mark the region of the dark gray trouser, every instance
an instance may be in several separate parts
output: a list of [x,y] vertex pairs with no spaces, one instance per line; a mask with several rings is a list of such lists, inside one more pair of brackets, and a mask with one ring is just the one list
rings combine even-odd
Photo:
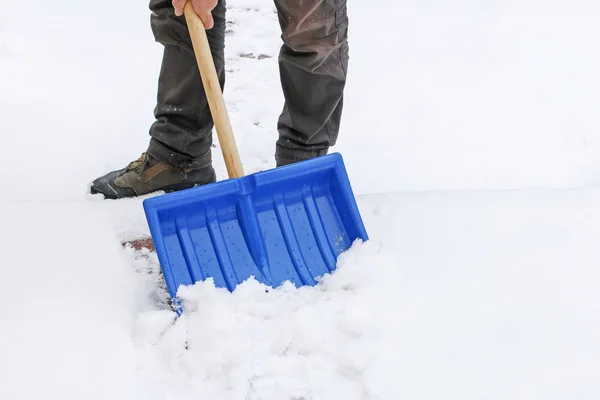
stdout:
[[[285,101],[277,126],[279,136],[276,144],[275,155],[277,164],[282,165],[326,154],[330,146],[334,145],[337,139],[341,118],[348,60],[346,0],[275,0],[282,32],[283,43],[279,56],[280,77]],[[172,164],[188,167],[201,167],[211,164],[212,120],[184,18],[175,16],[170,0],[150,0],[151,24],[156,41],[164,45],[164,55],[158,83],[157,105],[155,109],[156,122],[150,128],[151,141],[148,151],[156,157]],[[225,83],[224,56],[226,13],[225,0],[221,0],[213,12],[215,26],[207,32],[217,72],[223,88]]]

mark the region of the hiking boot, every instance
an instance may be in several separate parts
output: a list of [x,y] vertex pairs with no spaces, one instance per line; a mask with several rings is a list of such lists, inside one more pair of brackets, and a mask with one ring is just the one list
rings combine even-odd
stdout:
[[157,191],[171,192],[190,188],[196,186],[216,182],[216,175],[214,169],[210,166],[198,169],[186,169],[177,167],[161,161],[147,153],[143,153],[140,158],[121,170],[113,171],[95,180],[92,184],[90,190],[92,194],[101,194],[108,199],[116,199],[140,196]]

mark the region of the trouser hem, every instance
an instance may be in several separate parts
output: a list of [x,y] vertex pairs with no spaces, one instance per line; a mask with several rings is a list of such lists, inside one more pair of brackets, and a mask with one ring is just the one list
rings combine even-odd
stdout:
[[210,150],[205,154],[198,158],[194,158],[177,152],[169,148],[155,139],[151,139],[148,149],[148,153],[160,160],[171,165],[181,168],[192,169],[199,169],[211,166],[212,160]]
[[275,154],[276,162],[277,166],[281,166],[286,165],[297,162],[306,160],[325,155],[328,153],[328,149],[314,149],[310,150],[298,149],[292,149],[277,145]]

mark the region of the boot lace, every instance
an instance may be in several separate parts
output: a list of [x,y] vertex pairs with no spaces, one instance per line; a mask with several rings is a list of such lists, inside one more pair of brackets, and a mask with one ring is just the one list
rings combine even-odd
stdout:
[[144,152],[137,160],[133,161],[128,165],[127,170],[131,170],[136,168],[143,164],[145,162],[146,158],[146,152]]

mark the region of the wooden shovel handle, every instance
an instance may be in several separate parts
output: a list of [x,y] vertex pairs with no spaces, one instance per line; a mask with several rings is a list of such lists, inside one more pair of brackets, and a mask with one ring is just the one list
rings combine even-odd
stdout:
[[229,178],[238,178],[244,175],[241,161],[233,134],[215,67],[203,22],[194,10],[192,4],[188,1],[185,6],[184,12],[192,42],[197,62],[213,119],[216,129],[218,138],[228,172]]

